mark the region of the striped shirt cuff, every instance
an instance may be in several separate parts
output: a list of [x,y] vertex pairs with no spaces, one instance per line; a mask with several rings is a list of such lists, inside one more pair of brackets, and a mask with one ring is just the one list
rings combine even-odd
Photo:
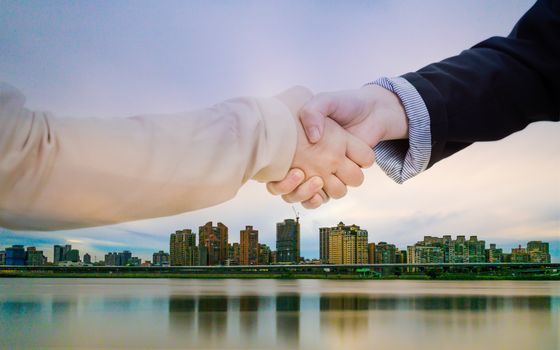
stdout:
[[431,155],[431,141],[430,118],[427,108],[422,98],[414,86],[402,77],[390,78],[383,77],[378,79],[370,84],[378,85],[391,91],[399,97],[404,107],[409,123],[409,140],[393,140],[383,141],[374,147],[377,163],[386,174],[399,184],[415,176],[427,168]]

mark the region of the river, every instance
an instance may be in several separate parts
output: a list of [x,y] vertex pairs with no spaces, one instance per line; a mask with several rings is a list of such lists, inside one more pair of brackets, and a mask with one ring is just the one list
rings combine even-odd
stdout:
[[248,280],[130,279],[34,279],[0,278],[0,349],[9,349],[299,349],[524,349],[560,350],[560,281],[410,281]]

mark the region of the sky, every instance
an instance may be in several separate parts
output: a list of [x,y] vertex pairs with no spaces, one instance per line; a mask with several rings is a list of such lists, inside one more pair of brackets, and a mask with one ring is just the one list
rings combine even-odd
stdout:
[[[26,108],[49,111],[64,117],[124,117],[142,113],[168,113],[203,108],[235,96],[270,96],[293,85],[304,85],[316,92],[356,88],[381,76],[397,76],[454,55],[491,36],[506,36],[515,23],[535,1],[215,1],[30,1],[20,2],[0,0],[0,79],[21,90],[27,98]],[[351,189],[346,197],[313,210],[295,207],[300,214],[302,254],[308,258],[318,257],[318,227],[335,226],[340,221],[368,229],[370,242],[388,241],[403,249],[428,235],[475,235],[506,249],[534,240],[550,241],[553,261],[560,261],[560,165],[557,151],[560,147],[559,123],[540,122],[497,142],[476,143],[402,185],[395,184],[377,167],[366,170],[366,181],[359,189]],[[239,229],[250,224],[259,229],[259,241],[275,247],[275,223],[295,216],[292,206],[267,193],[264,184],[249,181],[239,192],[235,199],[217,206],[176,216],[87,229],[46,232],[16,232],[0,229],[0,248],[13,244],[36,245],[52,260],[52,244],[70,244],[100,260],[106,252],[129,249],[141,258],[151,260],[152,251],[168,250],[169,233],[188,227],[195,231],[207,221],[224,222],[229,228],[230,241],[239,241]]]

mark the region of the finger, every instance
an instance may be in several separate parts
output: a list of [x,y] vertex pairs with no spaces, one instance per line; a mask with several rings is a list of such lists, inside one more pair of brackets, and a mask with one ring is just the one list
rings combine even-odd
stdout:
[[341,198],[345,196],[347,192],[347,188],[345,184],[337,177],[333,175],[330,175],[325,182],[324,190],[327,195],[332,198],[337,199]]
[[314,176],[306,181],[295,189],[292,193],[284,194],[282,197],[286,202],[291,203],[301,202],[306,201],[312,198],[316,193],[320,191],[323,186],[323,181],[319,176]]
[[322,205],[323,204],[323,200],[321,196],[317,193],[312,197],[312,198],[306,201],[304,201],[301,203],[304,208],[309,209],[315,209]]
[[351,159],[346,158],[341,165],[337,170],[335,174],[340,181],[348,186],[352,186],[355,187],[359,186],[363,183],[364,179],[364,175],[362,170],[357,164],[350,160]]
[[374,164],[375,160],[375,156],[373,150],[368,145],[357,138],[350,135],[348,138],[346,156],[355,163],[359,166],[363,168],[369,168]]
[[271,194],[276,195],[287,194],[295,190],[305,179],[305,175],[303,171],[297,168],[291,169],[283,180],[275,182],[270,182],[266,184],[267,189]]
[[300,119],[308,139],[310,143],[315,143],[319,141],[323,133],[325,122],[325,118],[334,112],[335,108],[334,100],[331,94],[323,93],[315,96],[303,106],[299,113]]
[[301,203],[304,208],[309,209],[315,209],[327,202],[328,202],[329,198],[323,190],[321,190],[313,196],[310,200],[304,201]]

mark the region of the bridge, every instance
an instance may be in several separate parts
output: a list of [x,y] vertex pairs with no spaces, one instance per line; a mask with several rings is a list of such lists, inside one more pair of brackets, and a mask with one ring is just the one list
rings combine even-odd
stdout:
[[352,275],[361,274],[372,276],[410,274],[449,273],[466,274],[497,274],[501,275],[540,274],[558,274],[560,270],[560,263],[437,263],[409,264],[397,263],[395,264],[316,264],[282,265],[243,265],[221,266],[172,266],[168,267],[152,266],[148,267],[138,266],[5,266],[0,266],[0,273],[5,275],[14,272],[59,273],[69,274],[73,273],[80,274],[90,273],[95,274],[112,274],[127,273],[131,274],[178,275],[283,275],[319,275],[323,276],[330,275]]

